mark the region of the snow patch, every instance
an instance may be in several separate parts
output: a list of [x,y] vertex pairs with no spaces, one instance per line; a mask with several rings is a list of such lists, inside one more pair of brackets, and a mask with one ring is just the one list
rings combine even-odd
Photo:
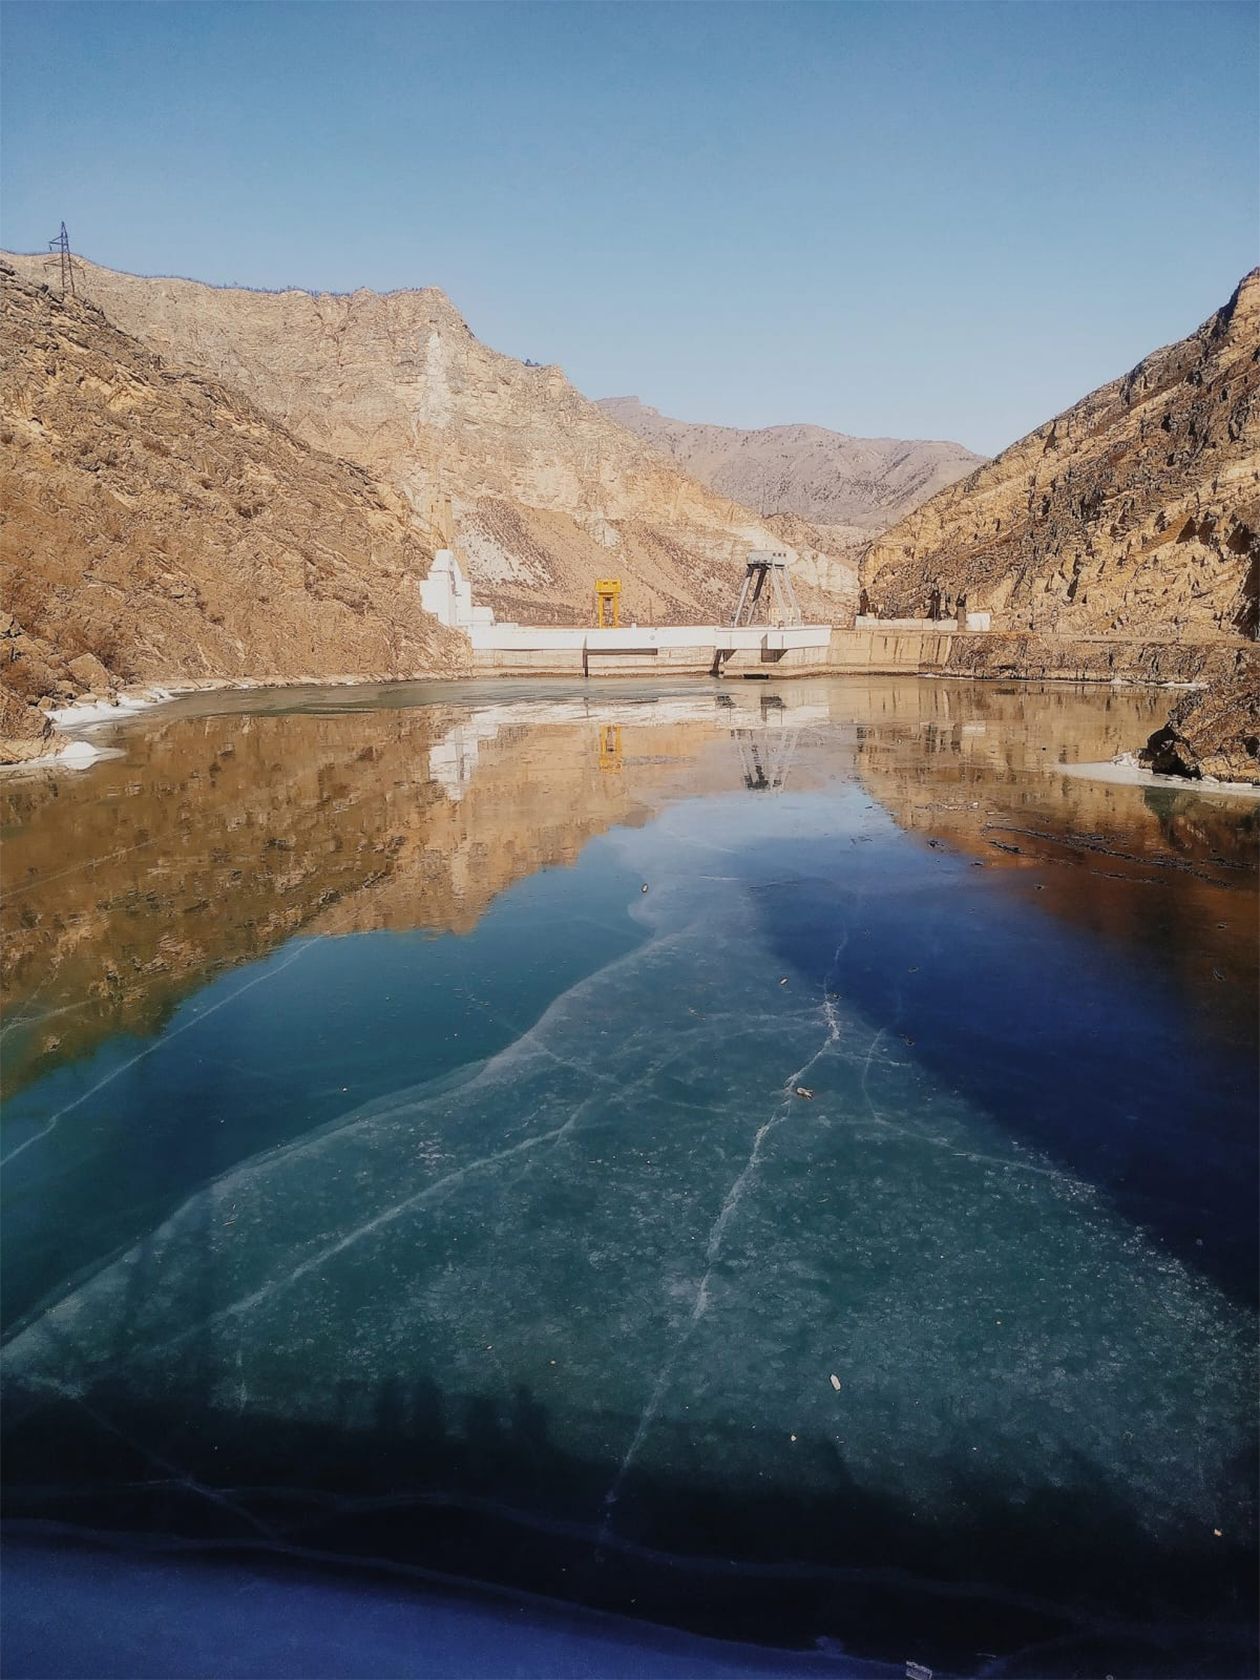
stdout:
[[54,726],[60,729],[84,728],[128,716],[174,698],[172,691],[159,687],[129,691],[118,696],[116,701],[102,699],[94,701],[76,703],[50,711],[48,715]]
[[1140,767],[1132,753],[1126,753],[1111,761],[1058,764],[1052,768],[1067,774],[1110,783],[1159,787],[1208,796],[1218,795],[1260,800],[1260,786],[1206,778],[1190,778],[1153,772]]

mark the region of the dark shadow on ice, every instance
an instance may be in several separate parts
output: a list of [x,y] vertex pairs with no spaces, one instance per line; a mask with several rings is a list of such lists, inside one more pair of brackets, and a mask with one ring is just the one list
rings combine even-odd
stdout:
[[747,1463],[748,1443],[661,1421],[655,1459],[669,1474],[631,1467],[610,1510],[605,1502],[611,1471],[635,1430],[636,1418],[605,1415],[591,1422],[610,1452],[583,1457],[560,1444],[549,1412],[523,1384],[508,1394],[446,1394],[428,1373],[303,1397],[330,1421],[261,1416],[207,1401],[208,1366],[194,1356],[182,1386],[145,1407],[124,1384],[97,1386],[82,1400],[10,1387],[4,1417],[7,1520],[113,1534],[116,1543],[147,1548],[190,1542],[220,1555],[261,1548],[279,1557],[440,1573],[734,1639],[802,1648],[829,1637],[857,1655],[901,1660],[908,1650],[952,1673],[974,1673],[998,1654],[988,1673],[1044,1676],[1095,1673],[1225,1677],[1253,1673],[1254,1556],[1245,1540],[1187,1532],[1174,1546],[1155,1543],[1126,1503],[1074,1465],[1075,1491],[1046,1487],[1021,1506],[982,1472],[958,1466],[950,1522],[934,1522],[855,1479],[833,1440],[800,1437],[789,1486],[768,1451],[753,1481],[731,1485],[728,1462],[733,1446]]
[[[989,872],[906,841],[891,864],[863,872],[856,847],[846,858],[809,842],[781,846],[778,867],[794,875],[788,890],[769,885],[752,894],[778,962],[791,965],[819,993],[839,997],[931,1073],[941,1087],[961,1094],[1018,1139],[1101,1191],[1120,1214],[1237,1299],[1255,1302],[1258,1278],[1255,1186],[1260,1169],[1256,1115],[1260,1092],[1253,1021],[1224,1041],[1202,1035],[1168,966],[1183,955],[1180,944],[1162,953],[1156,935],[1144,946],[1088,938],[1046,911],[1032,871],[1023,872],[1004,898],[996,898]],[[1206,1004],[1224,997],[1228,977],[1208,971]],[[1253,913],[1254,897],[1238,893],[1238,917]]]

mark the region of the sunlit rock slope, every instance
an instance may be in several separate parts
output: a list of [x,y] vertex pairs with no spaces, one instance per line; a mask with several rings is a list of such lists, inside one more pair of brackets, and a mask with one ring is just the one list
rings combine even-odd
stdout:
[[1158,772],[1260,785],[1260,681],[1255,670],[1237,677],[1215,681],[1205,691],[1188,694],[1175,706],[1166,724],[1151,736],[1140,756],[1143,763]]
[[872,545],[862,568],[873,609],[887,616],[922,613],[937,592],[994,613],[994,627],[1078,636],[1115,635],[1187,640],[1226,634],[1254,635],[1257,621],[1257,569],[1260,545],[1260,275],[1257,268],[1242,281],[1227,304],[1190,336],[1145,358],[1130,372],[1095,391],[902,520]]
[[672,419],[632,396],[602,399],[598,405],[613,419],[663,451],[691,476],[765,515],[793,514],[824,528],[833,539],[861,547],[940,489],[973,471],[985,458],[953,442],[855,437],[811,424],[778,425],[752,430]]
[[[361,464],[402,491],[421,518],[443,496],[453,502],[461,548],[478,597],[506,615],[537,621],[588,621],[596,576],[621,576],[624,614],[644,622],[702,622],[731,613],[747,547],[776,541],[779,534],[748,509],[694,481],[580,395],[557,366],[533,367],[481,345],[444,293],[433,287],[381,295],[364,289],[345,295],[218,288],[183,279],[137,277],[84,262],[79,267],[83,292],[113,321],[164,357],[227,381],[309,445]],[[857,579],[843,548],[816,532],[801,553],[796,582],[810,612],[835,620],[852,611]],[[27,278],[47,277],[43,256],[7,258]]]
[[24,280],[3,269],[3,423],[0,427],[6,622],[0,648],[7,739],[31,740],[45,728],[37,702],[112,691],[125,683],[207,679],[458,674],[466,663],[466,644],[422,610],[414,583],[431,561],[433,546],[404,498],[363,471],[304,443],[235,391],[202,375],[170,367],[90,305]]

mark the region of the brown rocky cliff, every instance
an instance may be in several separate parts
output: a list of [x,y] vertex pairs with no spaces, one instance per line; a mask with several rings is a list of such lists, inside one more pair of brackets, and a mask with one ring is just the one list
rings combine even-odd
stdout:
[[[437,499],[451,497],[462,550],[478,598],[513,616],[588,622],[595,577],[618,574],[623,580],[623,614],[640,620],[700,622],[731,613],[747,547],[771,544],[777,535],[757,514],[696,482],[578,393],[558,367],[531,367],[480,344],[447,298],[435,288],[382,294],[268,293],[124,274],[82,262],[80,272],[84,293],[116,323],[165,357],[227,381],[307,443],[362,465],[400,489],[423,520]],[[797,574],[809,611],[836,620],[853,611],[856,572],[842,548],[816,532]],[[8,258],[24,276],[45,276],[43,257]]]
[[420,608],[418,585],[432,560],[432,544],[403,498],[365,473],[300,441],[236,392],[202,376],[170,368],[90,306],[3,272],[2,384],[3,544],[6,608],[23,632],[0,642],[0,682],[21,703],[142,681],[457,674],[466,667],[466,645]]
[[1260,672],[1253,670],[1242,675],[1213,681],[1206,689],[1186,695],[1174,707],[1165,725],[1153,733],[1138,756],[1141,763],[1153,771],[1195,778],[1205,777],[1260,786]]
[[1151,354],[1127,375],[1110,382],[911,514],[871,545],[861,571],[873,608],[886,616],[922,613],[936,589],[994,614],[994,627],[1080,636],[1119,634],[1183,639],[1256,633],[1260,517],[1260,269],[1246,276],[1229,302],[1190,337]]

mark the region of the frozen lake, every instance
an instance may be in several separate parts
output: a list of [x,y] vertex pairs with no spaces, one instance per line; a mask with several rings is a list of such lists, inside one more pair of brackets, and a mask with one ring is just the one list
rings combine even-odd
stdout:
[[8,1519],[27,1533],[110,1534],[118,1545],[361,1560],[755,1641],[970,1675],[1254,1673],[1258,806],[1196,792],[1095,782],[1062,769],[1138,746],[1168,708],[1153,692],[864,678],[770,684],[440,684],[199,697],[95,734],[121,751],[86,771],[5,780],[4,1457]]

